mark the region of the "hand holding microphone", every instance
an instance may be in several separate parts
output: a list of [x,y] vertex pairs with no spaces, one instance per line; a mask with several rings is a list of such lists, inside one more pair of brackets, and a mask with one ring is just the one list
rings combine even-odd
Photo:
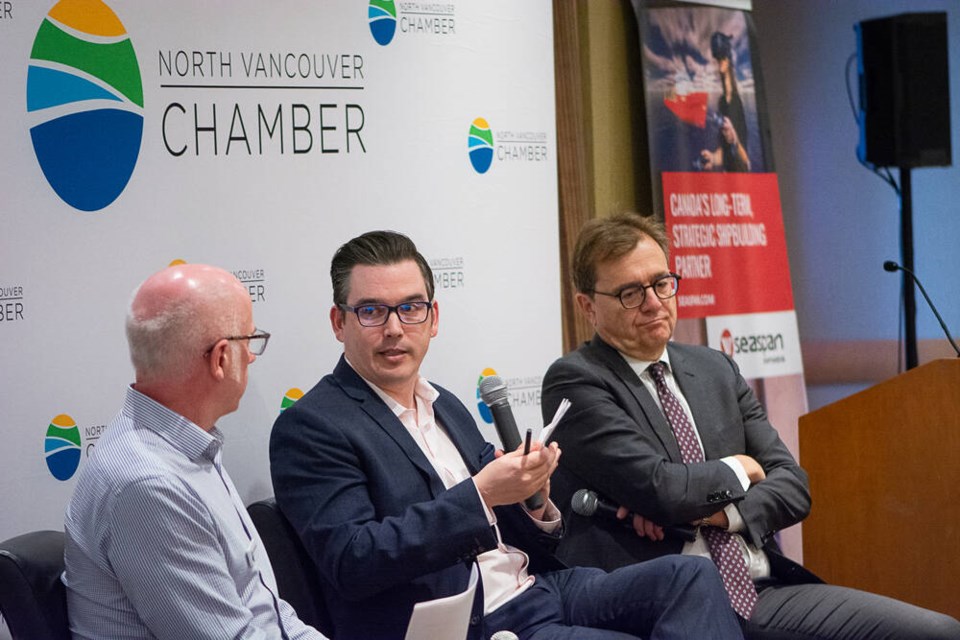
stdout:
[[[488,376],[481,381],[479,389],[482,400],[490,409],[498,435],[503,446],[504,455],[479,473],[476,480],[487,505],[512,504],[523,499],[528,511],[535,512],[545,505],[540,490],[545,487],[559,460],[560,451],[555,443],[546,448],[536,442],[525,455],[519,431],[510,406],[507,386],[499,376]],[[512,499],[516,492],[522,493],[519,497]]]

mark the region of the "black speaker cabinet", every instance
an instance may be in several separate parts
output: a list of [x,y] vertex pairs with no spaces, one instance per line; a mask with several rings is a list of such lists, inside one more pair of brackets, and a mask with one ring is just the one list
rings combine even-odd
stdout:
[[947,166],[951,164],[951,144],[946,12],[902,14],[885,18],[862,21],[855,26],[858,45],[860,102],[860,141],[857,152],[860,158],[876,166],[897,167]]

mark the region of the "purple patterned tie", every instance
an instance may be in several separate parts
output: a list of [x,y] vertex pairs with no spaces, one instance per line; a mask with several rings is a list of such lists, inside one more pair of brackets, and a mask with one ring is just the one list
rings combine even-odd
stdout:
[[[716,527],[702,526],[700,530],[706,541],[713,560],[718,567],[733,608],[744,619],[749,620],[757,601],[757,592],[748,572],[748,568],[737,540],[728,532]],[[649,366],[648,370],[654,380],[663,410],[679,445],[683,464],[704,462],[704,456],[691,422],[676,397],[667,387],[664,377],[665,364],[658,362]]]

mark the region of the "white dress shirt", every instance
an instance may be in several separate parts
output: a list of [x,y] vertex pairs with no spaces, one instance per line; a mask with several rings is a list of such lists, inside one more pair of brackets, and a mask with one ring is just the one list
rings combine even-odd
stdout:
[[[770,577],[769,561],[764,551],[747,542],[739,533],[744,530],[743,518],[736,506],[732,503],[725,506],[724,511],[727,516],[729,524],[727,530],[733,533],[743,552],[752,580]],[[692,426],[702,453],[702,441],[690,408],[672,372],[668,353],[665,349],[658,361],[665,363],[664,376],[666,385],[676,397]],[[662,412],[663,408],[652,376],[647,369],[656,361],[642,361],[621,353],[621,355],[638,376]],[[702,556],[710,559],[710,553],[705,539],[698,530],[696,539],[691,542],[686,542],[682,550],[682,554]],[[735,472],[744,490],[748,489],[750,485],[749,477],[741,463],[733,456],[719,459]]]
[[[420,377],[415,388],[415,408],[405,407],[368,380],[364,380],[398,418],[416,442],[448,489],[459,483],[471,479],[470,474],[459,452],[442,426],[437,421],[432,406],[440,393],[424,378]],[[484,603],[484,613],[489,614],[533,585],[535,578],[526,571],[530,560],[524,552],[503,542],[493,511],[486,507],[477,489],[477,496],[497,537],[498,544],[496,548],[481,554],[477,558],[483,583]],[[549,500],[543,522],[532,518],[540,529],[548,532],[554,531],[561,525],[561,516],[555,506]]]

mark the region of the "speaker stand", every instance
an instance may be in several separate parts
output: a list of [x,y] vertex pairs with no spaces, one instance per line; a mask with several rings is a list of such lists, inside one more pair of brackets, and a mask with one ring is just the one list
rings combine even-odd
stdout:
[[915,273],[914,264],[913,232],[912,217],[912,185],[910,168],[902,166],[899,169],[900,180],[901,246],[901,258],[905,271],[901,271],[902,279],[906,370],[914,368],[918,365],[916,325],[916,309],[915,286],[910,274]]

